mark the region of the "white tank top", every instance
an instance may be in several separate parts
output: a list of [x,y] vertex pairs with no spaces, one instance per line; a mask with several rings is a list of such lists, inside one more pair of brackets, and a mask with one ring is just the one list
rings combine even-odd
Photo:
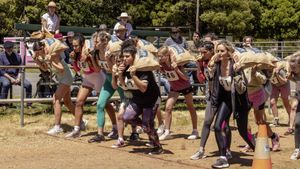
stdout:
[[231,91],[231,84],[232,80],[231,76],[229,76],[223,77],[219,76],[219,81],[222,86],[223,86],[226,91]]

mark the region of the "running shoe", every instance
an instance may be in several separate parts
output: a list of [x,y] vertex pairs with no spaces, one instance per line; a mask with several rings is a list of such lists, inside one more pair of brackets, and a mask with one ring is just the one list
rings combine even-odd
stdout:
[[204,154],[204,150],[199,151],[201,150],[198,151],[190,157],[191,160],[195,160],[202,159],[206,157]]
[[294,134],[294,129],[290,128],[288,128],[286,132],[284,134],[285,136]]
[[276,118],[272,121],[274,122],[272,123],[268,126],[277,127],[279,126],[279,120],[280,119]]
[[151,141],[145,144],[147,147],[154,148],[154,145]]
[[220,158],[216,160],[218,161],[214,162],[216,163],[212,165],[212,168],[228,168],[229,166],[229,164],[226,158]]
[[239,152],[245,152],[243,153],[250,152],[253,150],[251,148],[248,144],[239,150],[241,151]]
[[199,135],[198,131],[194,130],[190,136],[189,135],[187,139],[190,140],[194,140],[198,138],[199,136]]
[[54,126],[54,127],[47,132],[47,134],[52,135],[57,135],[63,132],[63,129],[60,127],[58,127],[58,128]]
[[293,153],[290,158],[292,160],[296,160],[300,158],[300,150],[299,149],[295,149]]
[[122,140],[118,139],[116,144],[114,144],[110,147],[115,148],[120,148],[125,146],[125,144],[124,140]]
[[137,141],[141,138],[139,138],[139,134],[137,133],[131,133],[130,137],[130,141]]
[[118,138],[118,134],[117,129],[113,128],[112,131],[106,136],[112,139],[117,139]]
[[279,151],[280,149],[280,145],[279,138],[278,134],[275,133],[275,137],[276,138],[272,139],[272,151]]
[[166,140],[171,138],[171,134],[166,132],[164,132],[160,137],[159,135],[159,140]]
[[85,119],[81,119],[83,120],[80,122],[80,130],[84,131],[85,130],[86,130],[88,122],[89,121]]
[[98,142],[99,143],[103,141],[105,141],[105,137],[103,135],[97,134],[95,136],[88,140],[88,143]]
[[157,133],[159,136],[163,134],[164,132],[164,128],[165,128],[164,124],[162,124],[158,127],[157,132]]
[[140,134],[144,133],[144,131],[142,127],[138,126],[137,127],[136,131],[139,135]]
[[80,130],[76,130],[72,129],[74,130],[65,136],[67,138],[76,138],[81,136]]
[[226,150],[226,157],[228,160],[233,158],[232,154],[230,150]]
[[148,154],[151,155],[155,155],[162,154],[163,153],[163,149],[162,146],[158,146],[154,147]]

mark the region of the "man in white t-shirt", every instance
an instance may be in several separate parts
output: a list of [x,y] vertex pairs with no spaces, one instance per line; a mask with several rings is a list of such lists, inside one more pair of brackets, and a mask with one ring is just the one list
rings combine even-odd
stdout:
[[116,33],[115,29],[116,31],[119,27],[121,25],[125,26],[125,27],[127,30],[126,34],[126,38],[128,38],[130,36],[133,29],[131,24],[127,22],[131,19],[131,15],[130,17],[126,12],[122,12],[120,16],[118,18],[119,22],[116,23],[114,27],[114,31],[113,34],[117,34]]
[[59,33],[60,19],[56,13],[57,7],[55,3],[56,2],[50,1],[47,7],[48,12],[43,15],[42,16],[41,21],[42,19],[42,31],[49,34],[55,34]]

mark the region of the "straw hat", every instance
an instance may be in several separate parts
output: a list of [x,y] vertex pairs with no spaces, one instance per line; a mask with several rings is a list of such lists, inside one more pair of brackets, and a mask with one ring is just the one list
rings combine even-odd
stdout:
[[50,7],[58,8],[57,7],[57,6],[55,2],[54,1],[50,1],[48,5],[47,4],[47,8]]
[[117,17],[117,19],[124,18],[128,18],[130,21],[131,17],[132,16],[129,16],[127,12],[122,12],[120,16]]

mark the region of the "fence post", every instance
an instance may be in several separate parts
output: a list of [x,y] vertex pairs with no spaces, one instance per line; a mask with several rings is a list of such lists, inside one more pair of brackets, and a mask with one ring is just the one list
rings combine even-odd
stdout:
[[[20,119],[20,123],[21,127],[24,127],[24,88],[25,72],[25,67],[23,67],[20,69],[21,77],[21,104]],[[25,44],[26,36],[26,32],[25,30],[23,31],[24,35],[23,43],[24,47],[23,63],[22,65],[26,66],[26,48]]]

